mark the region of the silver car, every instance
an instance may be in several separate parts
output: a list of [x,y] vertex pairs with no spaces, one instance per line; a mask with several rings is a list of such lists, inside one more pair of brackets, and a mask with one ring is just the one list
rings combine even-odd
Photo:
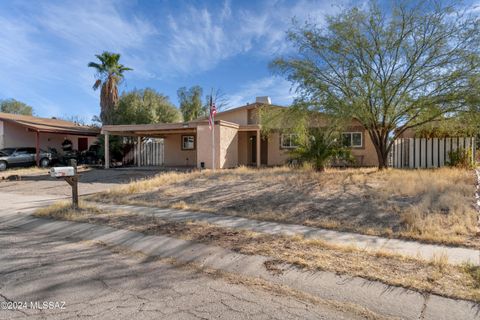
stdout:
[[[5,171],[8,167],[21,166],[28,166],[36,164],[36,148],[26,147],[24,148],[5,148],[0,150],[0,171]],[[52,162],[53,158],[52,153],[40,150],[39,158],[40,162],[39,161],[40,166],[44,168],[49,166]]]

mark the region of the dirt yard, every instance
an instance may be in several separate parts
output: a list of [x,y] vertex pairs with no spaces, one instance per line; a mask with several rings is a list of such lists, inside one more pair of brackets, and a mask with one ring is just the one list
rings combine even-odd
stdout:
[[93,200],[129,204],[138,204],[243,216],[256,219],[287,222],[340,230],[450,244],[480,247],[480,241],[475,237],[476,227],[476,213],[474,207],[475,175],[473,171],[447,168],[432,170],[387,170],[382,172],[372,169],[329,170],[323,173],[303,169],[275,168],[257,170],[242,167],[237,169],[213,172],[165,173],[154,178],[136,182],[96,195]]

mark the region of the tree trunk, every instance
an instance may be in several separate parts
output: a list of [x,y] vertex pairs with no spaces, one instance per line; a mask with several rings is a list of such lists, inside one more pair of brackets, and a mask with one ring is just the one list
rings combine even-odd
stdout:
[[368,131],[371,138],[377,154],[378,166],[378,170],[383,170],[388,168],[388,155],[389,151],[388,142],[384,142],[388,139],[382,139],[380,134],[376,132]]
[[378,164],[378,168],[379,170],[383,170],[388,168],[388,156],[389,152],[388,143],[384,143],[384,141],[380,140],[376,140],[372,139],[373,144],[374,144],[377,155]]
[[388,168],[388,153],[379,152],[377,151],[378,164],[378,168],[379,170],[383,170]]

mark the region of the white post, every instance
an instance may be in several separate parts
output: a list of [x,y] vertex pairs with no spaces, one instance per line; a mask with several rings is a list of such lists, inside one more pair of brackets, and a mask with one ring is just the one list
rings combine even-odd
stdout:
[[141,167],[141,138],[139,135],[137,138],[137,160],[136,158],[137,162],[137,167]]
[[212,117],[212,170],[215,171],[215,124],[214,117]]
[[105,169],[109,169],[110,156],[109,153],[109,135],[108,131],[105,131],[104,136],[104,146],[105,148],[104,152],[105,158],[105,163],[104,165]]

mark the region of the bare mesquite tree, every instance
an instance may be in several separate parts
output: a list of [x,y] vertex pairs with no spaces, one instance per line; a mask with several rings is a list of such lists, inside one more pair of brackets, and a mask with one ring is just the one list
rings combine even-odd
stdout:
[[394,3],[388,10],[372,1],[367,9],[353,8],[336,15],[328,17],[324,26],[318,26],[310,22],[300,25],[296,23],[288,34],[290,43],[297,49],[297,53],[291,56],[279,58],[272,62],[272,67],[289,78],[298,88],[299,95],[293,107],[307,111],[321,111],[334,116],[353,117],[359,120],[367,130],[375,146],[380,170],[388,166],[387,158],[394,139],[406,130],[446,116],[452,116],[479,102],[478,82],[480,61],[479,57],[480,33],[478,17],[461,8],[459,3],[445,5],[439,2],[423,1]]

